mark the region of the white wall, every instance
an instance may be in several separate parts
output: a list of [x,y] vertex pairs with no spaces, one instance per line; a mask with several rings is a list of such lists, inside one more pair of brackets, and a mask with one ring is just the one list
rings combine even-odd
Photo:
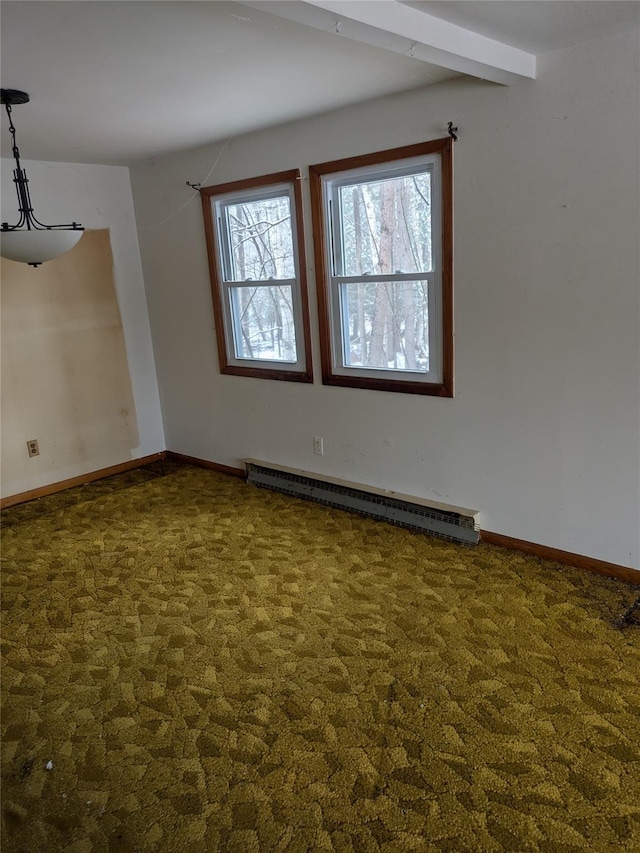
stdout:
[[[506,89],[477,81],[457,80],[231,140],[207,182],[214,184],[440,137],[450,119],[461,129],[455,149],[455,263],[456,397],[448,399],[321,386],[316,316],[313,309],[315,385],[308,385],[226,376],[218,374],[202,215],[198,198],[179,211],[190,196],[184,181],[202,180],[221,151],[221,144],[168,156],[131,169],[168,449],[231,465],[250,456],[479,509],[484,529],[632,567],[640,564],[639,162],[638,31],[600,40],[541,58],[539,79]],[[312,455],[312,434],[324,437],[325,456]],[[307,252],[313,289],[312,246],[308,232]]]
[[[3,434],[3,455],[14,454],[14,445],[19,448],[23,465],[6,465],[2,480],[2,496],[12,495],[151,454],[165,449],[164,437],[157,382],[128,169],[119,167],[25,161],[23,165],[28,175],[36,215],[45,223],[79,221],[88,229],[110,229],[115,285],[126,348],[128,365],[135,405],[139,445],[123,452],[122,448],[115,450],[107,443],[103,446],[93,446],[81,461],[68,459],[69,454],[63,451],[48,453],[47,417],[45,412],[38,422],[28,424],[33,434],[21,436]],[[12,178],[13,160],[2,159],[2,220],[17,222],[17,204]],[[28,459],[24,442],[31,438],[39,438],[42,456]],[[5,423],[15,423],[18,419],[7,417],[8,413],[3,411]],[[19,475],[6,476],[6,471],[21,470]],[[46,359],[40,366],[43,371],[47,369]],[[46,301],[43,294],[43,311]]]

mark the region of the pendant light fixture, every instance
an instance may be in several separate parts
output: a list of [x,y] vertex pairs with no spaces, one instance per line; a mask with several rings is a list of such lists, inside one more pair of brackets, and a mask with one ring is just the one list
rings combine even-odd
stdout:
[[1,89],[1,102],[6,108],[12,140],[12,151],[16,166],[13,173],[18,200],[19,221],[14,225],[3,222],[0,228],[0,253],[3,257],[37,267],[43,263],[67,252],[78,242],[84,230],[82,226],[75,222],[64,225],[47,225],[40,222],[34,214],[29,191],[29,182],[25,172],[20,163],[20,156],[15,137],[15,129],[12,119],[12,106],[27,103],[30,99],[28,94],[19,90]]

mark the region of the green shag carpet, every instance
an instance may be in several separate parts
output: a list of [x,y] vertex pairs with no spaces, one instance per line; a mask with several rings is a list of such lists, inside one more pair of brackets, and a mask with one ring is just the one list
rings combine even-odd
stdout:
[[251,853],[325,851],[640,851],[640,631],[620,618],[638,596],[639,588],[490,546],[464,548],[414,532],[263,490],[215,472],[167,463],[7,510],[3,530],[2,851]]

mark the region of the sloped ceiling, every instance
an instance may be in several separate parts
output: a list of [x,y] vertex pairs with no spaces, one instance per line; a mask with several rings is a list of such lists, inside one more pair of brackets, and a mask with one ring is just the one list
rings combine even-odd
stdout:
[[[221,139],[368,99],[437,83],[465,73],[516,85],[518,76],[535,76],[535,54],[636,25],[640,4],[633,2],[429,2],[401,3],[394,0],[247,2],[172,0],[6,1],[1,4],[2,87],[29,91],[31,103],[13,109],[20,148],[24,159],[120,164]],[[11,156],[4,122],[2,156]]]

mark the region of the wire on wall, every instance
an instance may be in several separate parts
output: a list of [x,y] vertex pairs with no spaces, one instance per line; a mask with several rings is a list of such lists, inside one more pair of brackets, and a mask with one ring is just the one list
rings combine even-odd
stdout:
[[[139,230],[149,230],[153,228],[161,226],[174,218],[186,208],[199,194],[202,187],[207,184],[208,180],[214,171],[222,155],[234,137],[232,135],[224,144],[215,159],[209,171],[205,177],[201,182],[193,182],[187,181],[184,183],[195,191],[192,194],[184,203],[168,216],[161,220],[150,225],[141,226]],[[458,140],[458,135],[459,127],[453,126],[453,122],[449,120],[447,128],[449,135],[454,141]]]
[[187,200],[171,214],[158,222],[147,225],[141,226],[139,230],[149,230],[153,228],[159,227],[176,217],[180,213],[199,195],[201,187],[206,184],[216,167],[222,155],[234,137],[227,139],[215,159],[203,181],[196,183],[192,183],[186,180],[186,185],[195,190]]

